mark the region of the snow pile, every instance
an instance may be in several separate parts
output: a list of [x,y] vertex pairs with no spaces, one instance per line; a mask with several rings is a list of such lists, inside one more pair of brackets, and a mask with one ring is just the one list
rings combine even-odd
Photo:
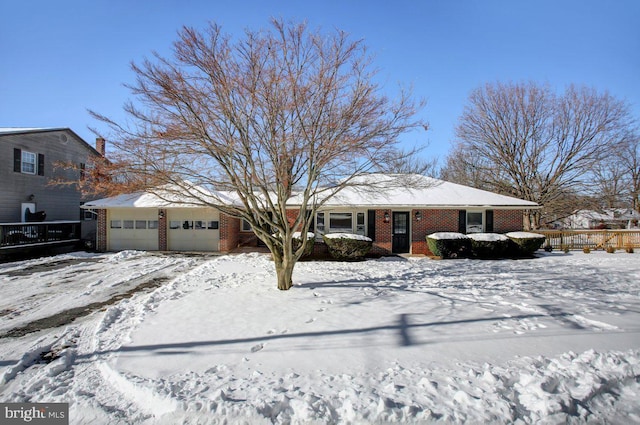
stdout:
[[531,239],[544,238],[545,236],[540,234],[528,232],[510,232],[506,234],[507,237],[517,239]]
[[364,241],[371,242],[372,240],[371,238],[361,235],[354,234],[348,233],[329,233],[322,235],[326,238],[331,239],[347,239]]
[[[190,258],[149,253],[120,260],[117,277],[143,275],[171,271],[173,278],[153,291],[135,295],[68,326],[21,337],[0,339],[0,399],[7,402],[70,402],[70,423],[162,424],[185,423],[307,424],[352,423],[636,423],[640,422],[640,327],[640,271],[637,254],[610,255],[599,253],[543,254],[535,259],[493,261],[463,260],[452,262],[417,259],[386,258],[359,262],[300,262],[294,271],[294,287],[288,292],[277,291],[273,263],[266,254]],[[22,287],[22,315],[28,320],[39,315],[27,307],[31,295],[40,293],[36,284],[43,274],[17,274],[15,267],[0,268],[0,299],[4,301],[17,286]],[[58,281],[85,280],[97,273],[108,284],[115,254],[93,257],[94,263],[80,262],[49,270],[47,278]],[[70,293],[61,285],[50,285],[49,295]]]
[[[294,239],[301,239],[302,233],[300,232],[294,232],[293,235],[292,235]],[[315,238],[315,234],[311,232],[307,232],[307,239],[311,239]]]
[[474,233],[466,235],[466,236],[476,241],[486,242],[490,242],[505,241],[509,239],[507,236],[501,234],[491,233]]
[[433,233],[428,235],[427,238],[429,238],[435,240],[445,240],[462,239],[466,239],[469,237],[466,235],[461,233],[451,232],[436,232],[438,233]]

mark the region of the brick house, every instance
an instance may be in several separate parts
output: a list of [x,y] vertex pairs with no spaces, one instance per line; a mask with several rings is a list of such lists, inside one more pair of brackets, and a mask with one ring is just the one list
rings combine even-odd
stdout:
[[[347,187],[324,203],[314,218],[313,230],[321,244],[320,234],[338,232],[365,235],[374,241],[373,253],[380,254],[404,253],[427,254],[426,235],[436,232],[451,232],[470,233],[485,232],[504,233],[523,229],[523,211],[539,207],[535,203],[423,176],[411,175],[411,183],[405,183],[405,175],[372,174],[365,177],[355,186]],[[137,193],[87,202],[84,208],[92,208],[98,215],[97,249],[103,251],[130,249],[173,251],[211,251],[228,252],[240,246],[257,246],[259,242],[247,224],[214,208],[196,207],[178,200],[171,202],[148,193]],[[294,197],[291,201],[292,208],[296,203]]]

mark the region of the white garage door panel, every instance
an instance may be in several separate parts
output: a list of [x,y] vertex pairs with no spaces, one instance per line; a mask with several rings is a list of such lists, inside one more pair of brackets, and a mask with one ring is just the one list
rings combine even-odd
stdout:
[[174,251],[218,251],[220,235],[219,230],[219,212],[212,209],[192,209],[186,208],[184,209],[172,209],[168,211],[168,249]]
[[156,209],[124,209],[110,211],[107,224],[108,232],[108,249],[114,251],[131,249],[136,250],[158,250],[158,214]]

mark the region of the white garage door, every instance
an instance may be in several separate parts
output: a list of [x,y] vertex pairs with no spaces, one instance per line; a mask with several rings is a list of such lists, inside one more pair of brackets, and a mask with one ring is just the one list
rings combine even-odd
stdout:
[[219,228],[219,212],[213,209],[195,208],[185,208],[181,209],[172,209],[168,210],[168,249],[174,251],[219,251],[219,246],[220,235]]
[[108,233],[108,249],[115,251],[131,249],[134,250],[158,250],[158,213],[157,209],[129,208],[131,209],[113,209],[109,211],[107,227]]

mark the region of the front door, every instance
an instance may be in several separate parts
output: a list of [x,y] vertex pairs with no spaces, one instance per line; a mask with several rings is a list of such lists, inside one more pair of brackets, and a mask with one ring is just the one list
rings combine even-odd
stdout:
[[410,245],[409,212],[393,212],[393,221],[392,252],[395,253],[408,253],[410,249]]

